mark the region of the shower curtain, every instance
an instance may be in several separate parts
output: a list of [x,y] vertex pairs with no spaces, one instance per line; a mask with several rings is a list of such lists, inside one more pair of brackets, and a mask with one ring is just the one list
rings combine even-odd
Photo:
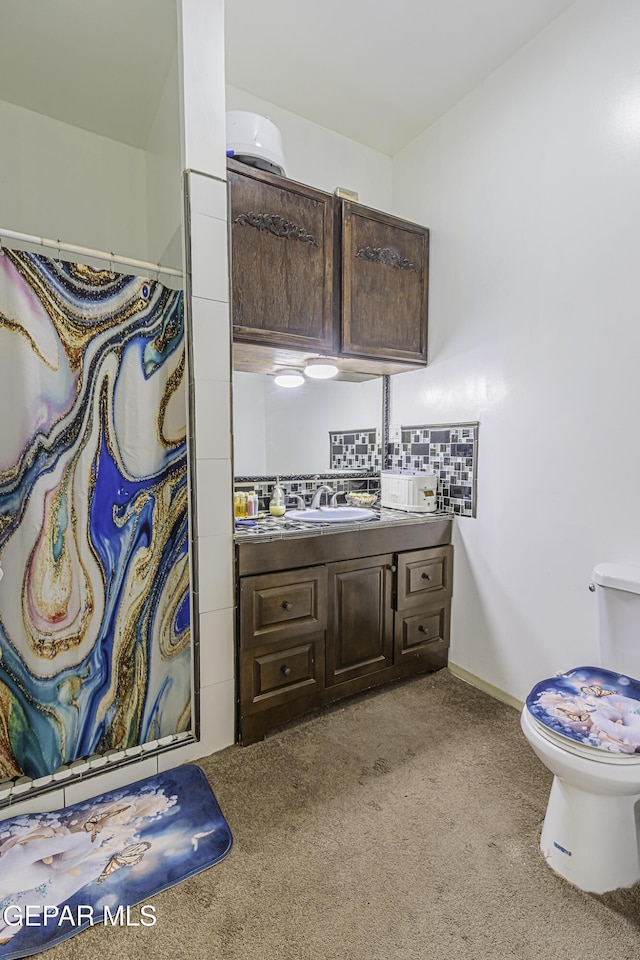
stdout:
[[183,294],[154,281],[4,248],[0,257],[0,566],[5,574],[0,583],[0,777],[42,777],[78,758],[130,747],[191,728],[191,653]]

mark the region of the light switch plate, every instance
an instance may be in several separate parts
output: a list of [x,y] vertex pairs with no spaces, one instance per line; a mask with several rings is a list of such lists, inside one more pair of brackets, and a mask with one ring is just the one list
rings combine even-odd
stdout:
[[402,433],[401,425],[395,424],[390,425],[390,439],[389,437],[391,443],[401,443],[401,431]]

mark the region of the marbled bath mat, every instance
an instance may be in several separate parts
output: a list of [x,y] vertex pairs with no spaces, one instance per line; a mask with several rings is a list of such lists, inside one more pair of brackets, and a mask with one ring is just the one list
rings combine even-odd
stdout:
[[0,822],[0,960],[16,960],[45,950],[97,923],[122,926],[134,919],[130,908],[142,903],[134,921],[151,927],[159,919],[149,897],[221,861],[231,849],[232,834],[201,768],[189,764],[56,811],[18,816]]

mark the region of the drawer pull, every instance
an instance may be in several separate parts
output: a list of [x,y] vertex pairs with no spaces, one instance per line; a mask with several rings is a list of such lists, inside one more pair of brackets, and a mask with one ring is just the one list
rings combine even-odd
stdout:
[[428,635],[428,629],[429,628],[424,625],[420,625],[418,629],[422,633],[426,635]]
[[291,668],[286,665],[281,666],[281,671],[284,676],[287,677],[291,674]]
[[431,580],[431,574],[424,572],[422,574],[422,579],[429,581]]
[[293,605],[291,602],[287,601],[283,601],[282,606],[282,607],[285,611],[289,612],[293,609]]

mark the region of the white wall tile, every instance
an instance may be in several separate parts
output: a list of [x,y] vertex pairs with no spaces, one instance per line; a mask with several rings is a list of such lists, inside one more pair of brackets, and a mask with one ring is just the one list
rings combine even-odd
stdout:
[[235,641],[234,634],[235,608],[227,608],[216,611],[210,611],[200,614],[200,677],[201,687],[206,687],[234,678],[235,666]]
[[216,610],[227,608],[234,606],[233,572],[234,568],[233,540],[232,534],[220,536],[202,536],[198,538],[199,582],[199,608],[201,613]]
[[192,294],[196,297],[214,300],[229,301],[229,289],[227,247],[227,222],[200,214],[194,214],[191,219]]
[[178,5],[180,30],[179,40],[181,71],[184,131],[183,136],[184,167],[197,170],[224,178],[226,174],[225,70],[224,27],[224,0],[180,0]]
[[108,770],[85,780],[65,786],[65,805],[71,805],[106,792],[138,781],[156,774],[158,770],[157,757],[153,756],[112,770]]
[[217,179],[192,172],[190,176],[190,187],[191,209],[192,214],[201,214],[227,221],[227,183]]
[[64,791],[61,789],[27,800],[22,801],[0,809],[0,821],[6,820],[10,817],[26,814],[50,811],[62,808],[65,804]]
[[235,685],[233,680],[201,688],[201,741],[167,752],[158,757],[158,767],[160,772],[203,757],[232,745],[235,741]]
[[198,515],[198,537],[214,537],[225,534],[230,534],[232,530],[232,481],[230,460],[210,460],[198,459],[196,463],[197,475]]
[[229,381],[220,381],[196,378],[195,387],[195,424],[196,456],[198,460],[229,460],[231,456],[231,425],[230,421],[231,399],[231,387]]
[[231,381],[231,330],[228,303],[193,297],[191,301],[192,331],[194,376],[196,384],[204,380]]

